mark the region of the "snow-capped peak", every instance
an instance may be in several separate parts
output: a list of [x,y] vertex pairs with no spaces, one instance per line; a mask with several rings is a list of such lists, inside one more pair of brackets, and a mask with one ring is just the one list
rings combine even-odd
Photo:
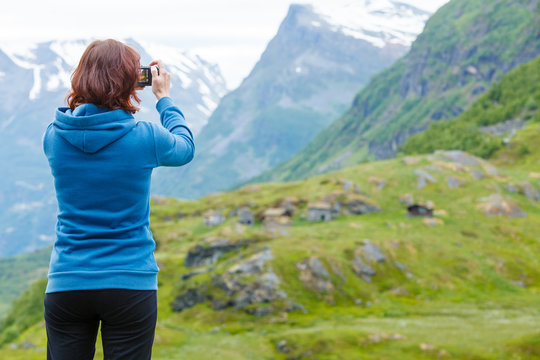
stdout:
[[[313,11],[335,31],[340,31],[347,35],[367,41],[378,47],[383,47],[389,44],[396,44],[409,46],[423,30],[425,24],[431,13],[406,3],[406,0],[399,1],[389,0],[337,0],[330,2],[317,2],[312,5]],[[313,21],[312,26],[321,26],[317,21]]]

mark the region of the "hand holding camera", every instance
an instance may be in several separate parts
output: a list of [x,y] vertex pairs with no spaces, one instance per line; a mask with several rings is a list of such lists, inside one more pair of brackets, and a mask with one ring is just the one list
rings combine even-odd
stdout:
[[166,70],[161,60],[154,60],[147,66],[141,66],[140,78],[138,84],[138,86],[142,88],[146,86],[152,86],[152,90],[154,94],[158,100],[166,96],[170,96],[170,74]]
[[[160,60],[153,60],[149,65],[151,66],[152,82],[152,90],[158,101],[164,96],[170,96],[170,75],[165,68],[163,62]],[[156,66],[152,65],[158,65]]]

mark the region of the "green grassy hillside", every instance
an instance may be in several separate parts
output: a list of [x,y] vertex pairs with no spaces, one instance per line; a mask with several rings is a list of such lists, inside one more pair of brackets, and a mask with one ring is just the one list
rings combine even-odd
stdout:
[[0,320],[7,313],[12,302],[19,296],[36,280],[46,276],[48,268],[51,248],[47,247],[31,253],[5,258],[0,258],[0,284],[3,284],[0,288]]
[[[524,359],[534,359],[540,355],[540,267],[538,229],[540,206],[531,193],[522,191],[525,183],[537,191],[540,187],[540,153],[536,146],[525,156],[511,146],[498,151],[492,163],[460,153],[447,152],[375,162],[291,183],[251,185],[229,193],[216,194],[191,202],[167,198],[153,199],[150,225],[158,245],[156,256],[161,270],[159,276],[159,315],[153,359]],[[5,343],[0,350],[1,359],[43,359],[46,342],[41,313],[43,283],[39,283],[17,302],[0,327],[0,337]],[[309,222],[306,209],[321,198],[342,204],[339,216],[328,222]],[[293,213],[285,225],[266,226],[259,220],[266,209],[282,205]],[[406,203],[411,201],[435,207],[435,217],[427,219],[406,216]],[[515,136],[520,142],[533,144],[539,138],[539,125],[531,124]],[[204,224],[202,215],[209,209],[221,211],[225,218],[224,223],[211,227]],[[240,225],[235,210],[242,206],[250,208],[256,219],[254,226]],[[222,249],[214,264],[205,256],[205,251]],[[381,211],[359,214],[369,207]],[[14,327],[12,319],[20,319],[21,326]],[[208,264],[191,267],[202,259]]]
[[[502,137],[510,136],[515,126],[509,125],[508,129],[502,128],[499,136],[486,134],[486,129],[495,125],[511,121],[524,124],[528,122],[540,122],[540,114],[538,110],[540,102],[540,57],[530,62],[521,66],[507,74],[485,94],[476,101],[470,109],[454,120],[432,124],[425,132],[411,137],[403,147],[404,153],[409,154],[430,153],[438,149],[460,149],[476,155],[487,158],[491,156],[505,145]],[[526,144],[522,144],[522,152],[525,153],[529,151]]]
[[372,78],[369,84],[358,94],[347,112],[315,137],[303,150],[288,161],[255,178],[252,182],[293,180],[350,166],[370,160],[393,157],[398,149],[409,137],[426,129],[432,122],[455,118],[470,106],[473,101],[504,74],[519,65],[535,58],[540,54],[540,44],[538,40],[540,10],[537,0],[524,1],[502,0],[485,1],[475,0],[452,0],[433,15],[427,23],[424,31],[416,40],[408,54],[389,69]]

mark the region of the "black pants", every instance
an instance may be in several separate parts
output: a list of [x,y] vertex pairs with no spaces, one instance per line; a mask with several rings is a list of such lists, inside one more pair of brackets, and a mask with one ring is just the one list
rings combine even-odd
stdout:
[[157,304],[156,291],[150,290],[101,289],[58,292],[46,294],[44,302],[47,339],[47,360],[80,360],[93,359],[95,352],[95,344],[100,321],[104,356],[104,360],[115,360],[126,359],[141,360],[150,359],[151,355],[157,317]]

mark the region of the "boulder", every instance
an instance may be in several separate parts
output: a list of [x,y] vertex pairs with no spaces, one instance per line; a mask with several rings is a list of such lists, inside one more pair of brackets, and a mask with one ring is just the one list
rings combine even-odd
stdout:
[[381,179],[373,177],[370,177],[368,180],[369,183],[373,185],[379,189],[383,189],[386,185],[385,181],[384,181]]
[[[220,310],[232,306],[238,309],[246,309],[250,304],[267,303],[279,298],[286,298],[287,294],[278,288],[280,281],[276,274],[269,268],[265,269],[264,263],[273,257],[269,247],[265,247],[263,250],[255,254],[245,261],[233,266],[221,275],[214,275],[212,278],[212,285],[224,291],[225,298],[215,297],[212,302],[212,307],[216,310]],[[247,312],[256,315],[263,315],[256,310],[250,310]],[[257,276],[253,280],[253,275]]]
[[414,198],[412,194],[408,193],[407,193],[400,196],[399,199],[400,202],[405,205],[410,206],[414,204]]
[[510,218],[525,217],[527,216],[519,207],[516,203],[504,198],[500,194],[495,194],[480,199],[480,203],[476,206],[481,209],[484,214],[488,216],[505,216]]
[[386,257],[378,246],[372,243],[368,240],[364,240],[363,245],[355,250],[354,257],[352,263],[353,269],[355,273],[367,282],[371,282],[371,277],[375,275],[376,273],[375,269],[370,265],[373,263],[384,262],[386,261]]
[[353,259],[352,264],[354,272],[363,279],[367,282],[371,282],[371,277],[375,275],[376,275],[376,273],[374,269],[369,265],[365,262],[361,256],[357,254]]
[[185,259],[185,266],[188,267],[199,267],[198,266],[215,264],[222,255],[228,252],[237,251],[241,247],[247,245],[247,241],[234,243],[227,239],[219,238],[215,240],[211,240],[209,246],[204,246],[200,244],[195,245],[195,247],[191,248],[188,252]]
[[357,250],[364,256],[364,257],[367,261],[374,262],[384,262],[386,261],[386,257],[378,246],[372,243],[368,240],[367,239],[363,241],[364,245]]
[[261,272],[267,260],[273,259],[273,255],[269,246],[265,246],[262,250],[256,253],[246,260],[240,263],[236,264],[227,270],[227,273],[232,274],[237,274],[241,273],[250,274],[257,272]]
[[173,311],[179,312],[185,309],[190,308],[196,305],[196,304],[205,302],[207,298],[205,294],[199,289],[195,288],[190,288],[184,293],[178,296],[171,304]]
[[452,176],[448,176],[446,179],[446,184],[447,182],[448,187],[452,189],[460,187],[464,185],[464,181],[456,177]]
[[483,159],[474,156],[462,151],[458,150],[452,150],[448,151],[436,151],[434,155],[435,159],[441,160],[452,163],[457,164],[466,168],[472,173],[473,177],[477,178],[477,179],[485,174],[489,176],[498,176],[498,172],[497,168],[487,161]]
[[524,181],[519,184],[508,183],[505,187],[507,191],[511,192],[512,193],[517,193],[521,194],[525,196],[532,201],[536,202],[540,201],[540,194],[536,188],[528,182]]
[[418,176],[417,183],[417,189],[421,189],[425,187],[425,185],[426,187],[428,182],[436,182],[436,179],[429,173],[425,170],[419,169],[414,170],[414,174]]
[[383,211],[380,207],[375,204],[367,199],[363,196],[355,194],[351,194],[346,197],[344,202],[342,203],[342,207],[346,209],[348,213],[359,215]]
[[540,201],[540,195],[537,189],[532,185],[528,182],[527,183],[526,181],[519,184],[520,189],[520,193],[527,197],[529,199],[536,202]]
[[330,276],[321,261],[318,257],[310,257],[296,264],[297,267],[300,271],[300,279],[304,285],[313,289],[319,292],[327,292],[333,290],[334,286],[330,280]]

